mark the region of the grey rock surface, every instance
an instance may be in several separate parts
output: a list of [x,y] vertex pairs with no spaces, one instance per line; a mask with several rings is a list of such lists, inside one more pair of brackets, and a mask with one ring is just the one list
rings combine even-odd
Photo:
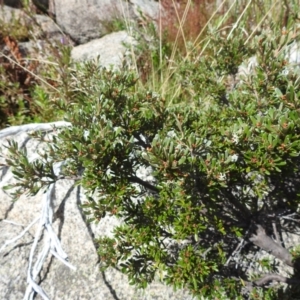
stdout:
[[134,45],[134,40],[130,37],[126,31],[119,31],[107,35],[99,39],[96,39],[85,44],[74,47],[71,52],[71,56],[74,60],[79,61],[85,61],[94,60],[99,57],[99,64],[104,67],[108,67],[112,65],[116,67],[121,65],[126,55],[127,51],[125,44],[130,45]]
[[[55,23],[53,19],[48,16],[44,15],[37,14],[30,17],[24,12],[20,9],[13,8],[5,5],[0,8],[0,20],[7,24],[17,21],[25,26],[30,27],[30,34],[34,39],[24,42],[18,42],[18,46],[22,54],[26,57],[30,57],[35,59],[39,59],[43,60],[50,54],[49,47],[56,46],[57,44],[74,45],[70,38],[64,34],[60,27]],[[6,45],[0,42],[0,51],[3,51],[4,54],[8,54],[10,51]]]
[[[153,283],[145,290],[137,290],[128,284],[127,278],[117,270],[110,269],[102,273],[99,269],[99,262],[93,238],[102,235],[110,235],[114,227],[120,222],[112,217],[105,217],[98,225],[86,223],[85,218],[80,205],[85,199],[83,191],[78,187],[74,187],[74,182],[70,180],[60,180],[55,184],[55,188],[51,198],[51,205],[53,209],[53,229],[61,241],[63,250],[67,253],[69,263],[76,267],[76,270],[70,269],[55,257],[48,253],[42,269],[36,280],[48,295],[49,299],[91,299],[120,300],[143,299],[147,300],[154,299],[193,299],[183,290],[176,292],[158,282]],[[0,132],[0,148],[3,155],[0,159],[0,163],[4,164],[0,169],[0,250],[4,243],[18,236],[28,224],[41,215],[44,194],[41,192],[33,197],[23,195],[17,202],[12,202],[11,198],[7,192],[2,187],[15,181],[10,169],[5,165],[4,158],[8,150],[3,146],[7,144],[7,139],[12,139],[22,146],[27,148],[29,160],[37,158],[37,152],[44,149],[42,143],[28,136],[28,132],[39,129],[45,131],[50,130],[52,124],[30,124],[5,129]],[[10,244],[0,252],[0,299],[12,300],[23,299],[27,286],[26,281],[29,255],[32,248],[39,222],[36,222],[21,238]],[[39,254],[47,241],[48,233],[46,230],[39,240],[37,250],[33,255],[35,263]],[[57,122],[55,126],[68,126],[68,123]],[[42,299],[38,295],[35,299]]]
[[25,15],[20,9],[9,7],[11,6],[4,5],[2,6],[0,6],[0,21],[1,19],[4,23],[8,23],[14,19],[17,19],[24,16]]
[[75,0],[55,0],[55,13],[57,22],[67,34],[69,34],[78,44],[82,44],[94,39],[99,38],[107,33],[106,27],[106,23],[115,18],[128,18],[133,16],[133,12],[130,5],[126,1],[114,0],[99,0],[95,1],[89,0],[83,2]]
[[[288,63],[285,68],[284,72],[288,73],[289,71],[300,73],[300,43],[295,41],[293,42],[282,49],[282,53],[287,61]],[[252,75],[255,71],[255,69],[258,65],[257,57],[256,56],[252,56],[246,61],[245,61],[239,66],[237,76],[236,76],[238,81],[243,79],[243,77],[246,77]]]
[[[26,15],[22,10],[4,6],[0,8],[0,20],[7,23],[11,22],[15,19],[21,20],[21,24],[33,26],[31,33],[35,39],[24,42],[19,42],[18,45],[23,55],[37,59],[47,59],[48,54],[47,47],[50,43],[66,44],[73,47],[74,43],[70,37],[80,44],[72,49],[72,58],[78,61],[82,61],[94,59],[100,56],[100,65],[107,67],[111,65],[120,66],[126,54],[126,48],[123,43],[134,45],[133,39],[129,34],[124,31],[120,31],[107,34],[107,24],[115,18],[138,18],[142,15],[146,17],[151,21],[157,20],[160,11],[160,7],[159,3],[153,0],[101,0],[84,2],[73,0],[64,1],[55,0],[51,1],[52,4],[53,14],[56,14],[56,22],[50,16],[35,14],[33,18]],[[9,53],[9,49],[2,48],[6,53]]]
[[69,0],[55,0],[55,12],[57,24],[80,45],[94,39],[99,38],[108,33],[107,30],[107,24],[115,19],[125,19],[138,18],[141,14],[154,20],[159,14],[160,4],[153,0],[132,0],[128,1],[122,0],[89,0],[85,1]]
[[62,31],[61,29],[49,16],[36,14],[34,17],[38,26],[36,26],[34,33],[35,36],[39,38],[50,39],[60,40],[65,37],[65,35]]
[[134,12],[137,17],[139,16],[141,12],[147,17],[155,21],[158,19],[160,12],[161,10],[162,12],[162,8],[160,5],[158,1],[148,0],[129,0],[129,1],[132,5]]

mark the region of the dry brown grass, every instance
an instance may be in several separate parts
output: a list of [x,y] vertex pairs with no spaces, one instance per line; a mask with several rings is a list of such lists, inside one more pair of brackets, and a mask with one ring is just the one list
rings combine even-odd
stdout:
[[7,54],[5,58],[2,54],[0,58],[1,69],[0,70],[0,79],[1,83],[0,88],[0,128],[6,125],[9,118],[17,114],[20,108],[20,101],[24,104],[24,108],[29,112],[32,101],[30,94],[30,88],[37,83],[36,79],[31,74],[36,72],[38,65],[37,61],[27,62],[23,54],[20,50],[19,44],[17,40],[10,36],[3,36],[0,40],[0,46],[4,44],[6,49],[3,54]]
[[163,41],[172,44],[176,41],[178,49],[184,52],[186,51],[186,45],[187,41],[194,41],[202,30],[208,21],[215,8],[215,0],[191,0],[193,1],[185,0],[161,0],[161,4],[164,8],[164,12],[158,21],[162,34]]

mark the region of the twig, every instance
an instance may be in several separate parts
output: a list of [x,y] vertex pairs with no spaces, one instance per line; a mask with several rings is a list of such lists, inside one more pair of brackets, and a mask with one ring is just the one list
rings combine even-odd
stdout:
[[31,268],[32,270],[32,265],[33,261],[34,253],[38,243],[38,241],[41,235],[43,230],[43,226],[42,222],[40,222],[39,227],[36,233],[33,245],[32,246],[30,253],[29,260],[27,275],[27,281],[29,285],[28,286],[25,293],[24,300],[31,299],[29,298],[33,293],[32,289],[33,290],[39,294],[44,300],[50,300],[49,298],[43,289],[35,282],[33,278]]
[[29,68],[24,67],[23,65],[16,61],[11,58],[3,53],[4,52],[0,52],[0,57],[2,56],[6,58],[6,59],[10,61],[10,63],[11,63],[16,65],[22,69],[26,72],[33,76],[35,78],[39,80],[45,84],[49,87],[53,89],[57,92],[59,93],[59,90],[54,87],[41,77],[37,75],[31,71],[30,72]]
[[157,193],[159,191],[158,188],[148,182],[145,181],[135,176],[131,176],[130,178],[129,176],[129,181],[135,183],[137,183],[150,190]]
[[291,217],[295,216],[299,216],[298,217],[300,216],[296,213],[292,213],[292,214],[286,216],[282,216],[279,218],[289,220],[300,223],[300,220],[298,220],[294,218]]
[[53,250],[50,250],[51,254],[61,261],[62,262],[68,267],[73,270],[76,271],[76,267],[75,267],[67,261],[65,259],[61,259],[63,258],[59,255],[58,254],[58,253]]
[[232,253],[226,262],[224,266],[228,266],[229,263],[236,254],[241,251],[243,244],[245,241],[243,238],[238,245]]
[[[51,184],[48,188],[46,193],[44,194],[43,199],[44,204],[43,204],[41,217],[39,229],[36,233],[34,243],[31,249],[28,268],[27,277],[27,281],[29,284],[25,293],[24,300],[31,299],[34,293],[37,292],[44,299],[49,299],[44,290],[38,285],[34,281],[41,270],[44,262],[49,252],[54,256],[64,263],[65,265],[74,270],[77,269],[67,261],[68,256],[63,250],[60,242],[57,236],[52,227],[53,212],[52,205],[52,196],[54,189],[54,184]],[[40,238],[41,234],[44,230],[48,233],[45,242],[44,246],[34,266],[32,264],[34,253],[37,246],[37,242]]]
[[[5,249],[7,245],[15,242],[19,239],[38,221],[40,221],[35,233],[34,240],[30,251],[27,274],[27,279],[28,285],[24,296],[24,300],[32,300],[36,292],[45,300],[49,300],[49,298],[45,291],[35,281],[37,277],[40,273],[43,267],[43,265],[49,253],[57,258],[61,261],[68,267],[76,271],[76,268],[67,261],[68,255],[63,250],[59,239],[52,226],[53,216],[53,205],[52,196],[54,189],[54,182],[48,186],[47,192],[43,194],[41,214],[32,221],[19,235],[12,239],[5,242],[3,246],[0,248],[0,252]],[[20,126],[11,127],[0,131],[0,138],[4,138],[22,132],[38,131],[42,130],[47,132],[52,131],[54,127],[60,127],[71,126],[71,123],[65,122],[54,122],[50,123],[31,124]],[[37,249],[38,243],[42,235],[45,236],[43,249],[39,253],[35,263],[33,263],[35,254]],[[55,173],[58,177],[64,163],[63,161],[54,165]],[[17,225],[21,225],[8,220],[3,221]]]
[[8,245],[15,242],[19,239],[23,237],[29,230],[40,218],[40,216],[36,218],[19,234],[19,235],[14,238],[10,240],[5,241],[4,245],[0,248],[0,252],[4,250]]
[[[234,256],[242,250],[242,247],[245,241],[245,239],[243,238],[232,253],[228,259],[225,264],[225,266],[228,266],[229,262],[231,261]],[[250,230],[250,229],[249,227],[244,236],[245,237],[249,234]]]
[[279,235],[277,230],[275,221],[273,219],[272,224],[273,230],[275,237],[276,242],[279,244],[281,244]]
[[250,5],[252,1],[250,0],[246,6],[243,11],[240,15],[238,19],[234,24],[230,32],[227,37],[227,39],[228,41],[230,37],[234,30],[237,28],[240,21],[243,16],[247,10]]
[[24,227],[24,225],[11,221],[7,220],[3,220],[3,222],[11,224],[18,226]]
[[260,25],[261,27],[261,25],[267,17],[268,15],[273,9],[279,0],[275,0],[273,4],[269,10],[265,15],[260,21],[257,25],[252,31],[252,32],[245,42],[244,45],[246,45],[252,37],[259,27]]
[[293,257],[292,256],[287,249],[286,249],[279,244],[276,243],[266,234],[265,230],[260,224],[256,224],[257,229],[256,232],[256,236],[254,233],[249,240],[255,244],[257,246],[279,259],[284,263],[289,266],[294,267]]
[[271,281],[276,281],[285,283],[290,284],[299,284],[300,282],[300,280],[298,279],[287,278],[283,276],[276,274],[267,274],[260,278],[260,279],[253,282],[256,286],[262,286],[270,282]]

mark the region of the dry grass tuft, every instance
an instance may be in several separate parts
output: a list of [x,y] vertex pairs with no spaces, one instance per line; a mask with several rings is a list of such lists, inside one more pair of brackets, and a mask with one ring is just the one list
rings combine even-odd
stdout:
[[187,41],[194,41],[207,23],[211,15],[215,9],[215,0],[192,0],[194,1],[186,0],[162,0],[161,4],[164,10],[164,14],[161,14],[159,22],[162,29],[162,41],[171,44],[176,43],[179,50],[185,54]]

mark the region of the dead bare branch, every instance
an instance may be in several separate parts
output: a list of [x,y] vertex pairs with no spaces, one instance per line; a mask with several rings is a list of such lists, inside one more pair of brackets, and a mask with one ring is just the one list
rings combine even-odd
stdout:
[[284,263],[289,266],[294,267],[293,257],[292,256],[287,249],[286,249],[279,244],[278,244],[269,237],[266,233],[264,229],[261,225],[257,224],[257,228],[256,235],[252,235],[252,236],[249,240],[255,244],[257,246],[261,248],[275,257],[279,259]]
[[281,244],[280,239],[279,233],[278,233],[275,221],[273,219],[272,224],[273,230],[276,241],[277,244]]
[[261,278],[253,282],[256,286],[261,286],[265,285],[270,282],[273,281],[275,281],[290,284],[299,284],[300,282],[300,280],[299,279],[287,278],[283,276],[276,274],[266,274]]

